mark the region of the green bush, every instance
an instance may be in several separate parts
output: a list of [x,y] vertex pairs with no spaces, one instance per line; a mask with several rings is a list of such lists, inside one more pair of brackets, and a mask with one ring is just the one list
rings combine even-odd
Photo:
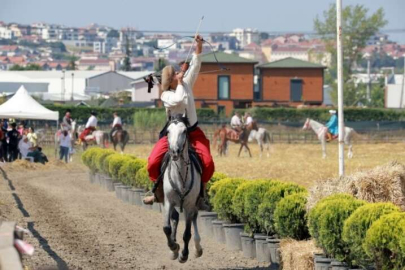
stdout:
[[137,172],[147,164],[146,160],[128,158],[123,164],[120,169],[119,172],[119,178],[124,184],[129,185],[136,186],[136,180],[135,182]]
[[262,231],[269,235],[275,234],[274,217],[274,212],[279,201],[286,196],[292,194],[306,191],[304,188],[296,184],[288,183],[282,183],[282,184],[272,187],[265,193],[262,203],[259,205],[257,213],[257,221]]
[[250,185],[245,191],[245,200],[242,206],[242,210],[239,210],[235,213],[240,213],[242,212],[245,217],[247,217],[245,228],[245,231],[252,234],[253,233],[264,232],[259,225],[259,220],[257,215],[259,206],[262,202],[267,191],[271,188],[278,185],[282,185],[282,182],[274,180],[265,180],[261,179],[259,180],[252,180]]
[[246,195],[249,188],[255,181],[253,180],[251,181],[245,181],[247,182],[241,184],[236,190],[234,195],[232,199],[232,210],[236,217],[243,223],[247,223],[248,221],[248,216],[245,210]]
[[319,218],[322,213],[323,213],[324,209],[328,205],[325,205],[325,202],[336,200],[353,200],[355,199],[352,195],[343,193],[337,193],[339,194],[334,194],[324,198],[319,201],[315,206],[315,207],[310,210],[308,217],[308,226],[310,234],[315,240],[317,240],[319,236]]
[[236,190],[242,183],[246,181],[246,180],[239,178],[227,178],[216,182],[211,188],[210,193],[211,202],[213,206],[214,211],[218,213],[218,217],[221,219],[233,222],[234,223],[240,222],[237,217],[234,213],[232,209],[232,200]]
[[148,129],[162,129],[165,124],[167,120],[166,114],[164,110],[157,110],[153,111],[149,110],[148,111],[144,110],[143,111],[139,111],[134,113],[133,120],[134,118],[133,122],[135,129],[143,130]]
[[147,165],[146,165],[140,169],[139,170],[136,175],[135,182],[137,187],[143,188],[147,191],[148,191],[152,190],[154,183],[149,179],[149,175],[147,169]]
[[103,150],[100,148],[91,148],[87,150],[82,154],[82,160],[85,165],[93,172],[97,172],[97,167],[96,167],[94,162],[93,161],[97,154],[101,152]]
[[400,246],[405,236],[405,213],[401,212],[395,212],[390,214],[382,216],[382,217],[373,223],[367,232],[364,244],[364,248],[366,252],[373,260],[376,266],[377,270],[403,270],[405,265],[405,250]]
[[214,173],[209,182],[207,182],[206,189],[207,189],[207,193],[209,193],[209,191],[212,185],[218,181],[222,179],[228,178],[228,176],[226,174],[218,172],[214,172]]
[[401,210],[399,208],[391,203],[371,203],[363,206],[354,211],[352,215],[345,221],[342,235],[343,239],[347,244],[349,248],[350,252],[350,259],[353,265],[365,267],[369,266],[372,262],[370,257],[368,256],[363,248],[367,231],[375,221],[379,219],[382,216],[394,212],[398,212]]
[[104,159],[108,156],[116,153],[115,151],[107,149],[100,149],[100,151],[97,151],[92,160],[93,165],[97,170],[98,171],[106,174],[110,173],[108,171],[108,167],[104,167]]
[[288,195],[279,201],[274,212],[274,223],[276,232],[280,238],[290,238],[298,240],[303,240],[309,238],[309,233],[307,225],[307,217],[306,206],[308,193],[298,193],[296,194]]
[[129,159],[129,156],[127,155],[115,154],[108,156],[106,160],[108,160],[108,168],[109,174],[112,178],[117,180],[121,181],[123,180],[119,179],[119,172],[121,167],[124,163],[125,161]]
[[319,217],[319,235],[317,241],[325,251],[327,254],[340,261],[344,261],[350,264],[348,247],[347,243],[343,241],[342,234],[344,223],[354,211],[365,204],[367,202],[355,199],[352,200],[348,199],[337,199],[335,200],[330,200],[323,202],[326,206]]

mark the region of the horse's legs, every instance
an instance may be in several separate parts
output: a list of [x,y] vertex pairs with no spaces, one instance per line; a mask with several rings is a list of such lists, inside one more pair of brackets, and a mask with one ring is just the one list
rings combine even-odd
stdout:
[[194,216],[192,221],[194,229],[194,234],[195,252],[195,257],[197,258],[202,256],[203,252],[203,250],[200,243],[201,239],[199,233],[197,223],[198,211]]
[[260,149],[260,158],[262,158],[263,150],[263,142],[261,138],[258,140],[258,142]]
[[245,146],[249,153],[250,158],[252,158],[252,155],[249,147],[247,142],[243,145]]
[[326,142],[324,137],[321,138],[322,152],[322,158],[325,159],[326,157]]
[[244,145],[244,143],[241,143],[241,145],[238,153],[238,157],[240,157],[240,154],[242,149]]
[[174,206],[170,204],[166,201],[165,203],[164,222],[163,230],[167,238],[168,247],[169,247],[172,252],[170,259],[174,260],[178,258],[179,246],[176,242],[173,241],[172,236],[172,228],[170,222],[171,217],[174,209]]
[[348,145],[348,149],[349,147],[348,152],[348,157],[350,160],[353,156],[353,146],[351,142],[352,141],[348,141],[347,143]]
[[172,232],[171,237],[174,242],[177,242],[176,237],[177,233],[177,229],[179,220],[179,214],[175,208],[174,208],[171,216],[171,220]]
[[193,214],[186,211],[186,216],[185,220],[186,226],[183,236],[184,246],[179,258],[179,262],[181,263],[185,263],[188,259],[189,251],[189,242],[191,238],[191,230],[192,220],[194,216],[194,212]]

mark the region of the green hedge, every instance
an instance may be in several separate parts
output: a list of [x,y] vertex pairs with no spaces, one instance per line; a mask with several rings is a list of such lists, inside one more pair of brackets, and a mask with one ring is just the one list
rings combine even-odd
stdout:
[[403,270],[405,265],[405,248],[402,244],[405,237],[405,213],[401,212],[401,213],[396,212],[383,216],[375,222],[372,225],[367,232],[364,247],[367,253],[373,259],[377,269],[388,270]]
[[[91,111],[97,111],[97,117],[99,121],[113,121],[113,112],[116,111],[125,123],[133,123],[134,115],[139,112],[143,112],[150,113],[160,112],[164,114],[165,110],[164,108],[113,108],[91,107],[87,107],[79,106],[81,107],[72,106],[58,105],[54,105],[46,104],[45,107],[53,111],[59,111],[59,118],[62,119],[65,114],[66,110],[69,109],[72,111],[72,118],[80,122],[86,121],[90,116]],[[208,120],[216,117],[216,113],[211,109],[207,108],[197,109],[197,114],[200,120]]]
[[376,220],[385,215],[394,212],[398,212],[401,210],[399,208],[391,203],[371,203],[363,206],[359,208],[345,221],[342,235],[343,239],[348,245],[350,252],[350,260],[352,265],[360,266],[365,268],[369,266],[372,262],[371,258],[367,255],[363,247],[364,241],[365,243],[366,234],[368,230]]
[[[325,122],[330,119],[329,108],[306,108],[302,109],[288,108],[256,108],[249,109],[255,119],[263,121],[279,121],[302,122],[309,118],[319,121]],[[358,121],[405,121],[405,111],[394,110],[390,109],[357,108],[344,108],[344,115],[345,121],[355,122]]]

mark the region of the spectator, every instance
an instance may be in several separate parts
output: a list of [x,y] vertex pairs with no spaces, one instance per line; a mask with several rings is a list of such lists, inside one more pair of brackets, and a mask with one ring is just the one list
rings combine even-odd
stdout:
[[37,147],[35,150],[27,154],[28,157],[32,157],[34,158],[34,162],[36,162],[44,164],[47,162],[48,162],[48,160],[45,154],[42,153],[42,149],[41,147]]
[[24,135],[20,141],[18,145],[19,151],[21,155],[21,159],[26,159],[29,152],[33,151],[35,149],[32,144],[28,139],[28,137]]
[[31,143],[33,147],[37,147],[38,145],[37,141],[38,139],[37,135],[34,131],[34,128],[32,127],[31,126],[28,130],[27,139],[28,137],[28,139]]
[[17,131],[16,126],[17,126],[15,122],[11,124],[12,129],[11,130],[7,132],[8,146],[8,152],[9,156],[8,161],[11,162],[17,159],[18,155],[18,144],[21,137],[19,132]]
[[65,162],[68,163],[69,150],[71,145],[71,138],[67,130],[63,130],[62,134],[61,134],[59,139],[60,143],[60,159],[61,161],[64,157],[65,158]]

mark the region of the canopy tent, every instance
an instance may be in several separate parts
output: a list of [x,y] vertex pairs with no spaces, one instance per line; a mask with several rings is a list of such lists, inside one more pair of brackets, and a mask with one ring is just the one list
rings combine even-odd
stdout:
[[15,94],[15,95],[6,102],[0,106],[0,118],[11,118],[26,119],[30,119],[51,120],[58,121],[59,117],[59,112],[55,112],[48,109],[38,103],[35,99],[30,96],[24,86],[22,85]]

